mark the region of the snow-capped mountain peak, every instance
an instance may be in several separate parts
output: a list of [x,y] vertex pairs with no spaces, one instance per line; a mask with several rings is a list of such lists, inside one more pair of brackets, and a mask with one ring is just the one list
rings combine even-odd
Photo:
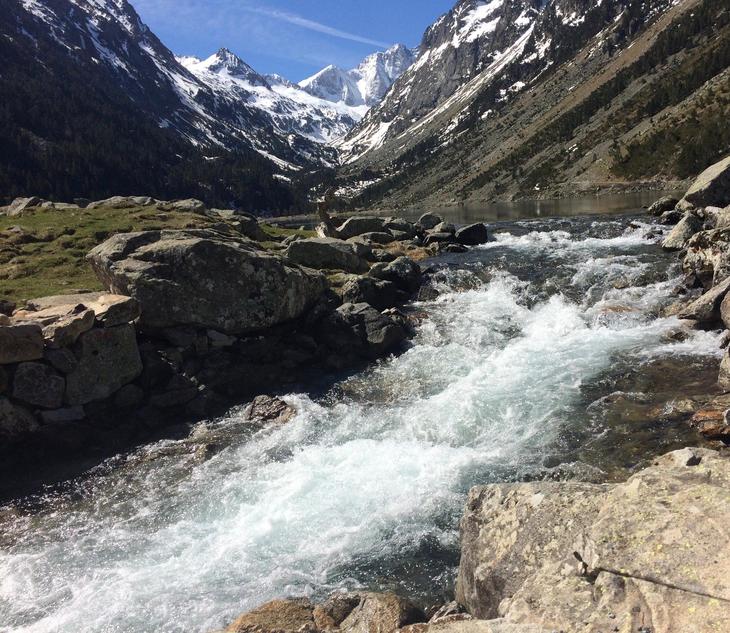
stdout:
[[379,103],[392,84],[415,61],[416,52],[401,44],[397,44],[384,51],[380,51],[368,56],[355,69],[345,70],[333,65],[328,66],[314,75],[302,81],[299,85],[309,93],[334,103],[342,103],[352,107],[364,106],[368,108]]

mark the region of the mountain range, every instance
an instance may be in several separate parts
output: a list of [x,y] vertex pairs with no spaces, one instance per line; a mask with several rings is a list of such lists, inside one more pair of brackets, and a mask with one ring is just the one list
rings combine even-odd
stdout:
[[656,186],[694,175],[730,147],[730,136],[724,123],[730,91],[730,11],[723,0],[461,0],[429,27],[415,50],[399,44],[369,56],[354,70],[328,67],[297,85],[277,75],[262,75],[224,47],[205,60],[175,56],[141,20],[127,0],[0,0],[0,89],[4,97],[0,112],[0,198],[31,194],[58,199],[144,193],[163,198],[196,196],[210,203],[273,213],[303,209],[324,196],[339,206],[359,207],[481,202],[488,199],[557,195],[633,186]]

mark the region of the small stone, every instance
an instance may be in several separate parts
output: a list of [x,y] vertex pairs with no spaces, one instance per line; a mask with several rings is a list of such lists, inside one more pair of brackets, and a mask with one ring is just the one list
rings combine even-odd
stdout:
[[207,336],[210,342],[211,347],[216,348],[225,348],[233,346],[237,342],[238,338],[227,335],[214,330],[207,330]]
[[21,325],[0,326],[0,364],[8,364],[42,359],[43,355],[43,337],[41,327],[37,324],[19,324]]
[[56,409],[62,406],[65,386],[65,380],[50,367],[41,363],[27,362],[19,365],[15,372],[13,383],[13,397],[26,403],[50,409]]
[[247,408],[245,414],[246,419],[250,422],[270,424],[284,424],[290,421],[296,414],[296,410],[284,401],[276,397],[263,396],[257,396]]

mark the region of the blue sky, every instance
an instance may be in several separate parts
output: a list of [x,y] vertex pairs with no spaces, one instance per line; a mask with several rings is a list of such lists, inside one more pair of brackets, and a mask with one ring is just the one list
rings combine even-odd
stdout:
[[294,81],[299,81],[331,63],[347,68],[355,66],[365,55],[398,42],[411,46],[417,45],[424,31],[437,17],[451,8],[456,0],[131,0],[141,17],[169,48],[177,54],[205,57],[222,47],[229,48],[261,73],[278,73]]

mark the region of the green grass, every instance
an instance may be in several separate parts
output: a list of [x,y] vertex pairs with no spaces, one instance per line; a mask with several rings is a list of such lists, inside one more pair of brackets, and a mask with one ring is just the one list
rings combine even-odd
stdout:
[[[201,228],[221,221],[196,214],[160,210],[154,206],[127,209],[80,209],[76,210],[36,209],[17,217],[0,216],[0,297],[21,303],[28,299],[80,290],[99,290],[103,289],[85,258],[89,251],[113,235],[118,233],[167,228]],[[262,246],[271,250],[281,249],[278,239],[294,235],[311,238],[316,235],[314,231],[284,228],[262,224],[262,229],[273,237],[271,241],[262,242]]]
[[273,237],[284,238],[292,236],[298,236],[304,238],[311,238],[317,236],[316,231],[312,230],[300,229],[285,228],[268,224],[262,223],[263,230]]
[[207,217],[190,213],[162,212],[153,206],[128,209],[61,210],[51,209],[37,209],[18,217],[0,216],[0,297],[21,303],[27,299],[79,290],[99,290],[103,289],[85,258],[89,251],[115,233],[166,228],[185,228],[202,227],[214,222]]

